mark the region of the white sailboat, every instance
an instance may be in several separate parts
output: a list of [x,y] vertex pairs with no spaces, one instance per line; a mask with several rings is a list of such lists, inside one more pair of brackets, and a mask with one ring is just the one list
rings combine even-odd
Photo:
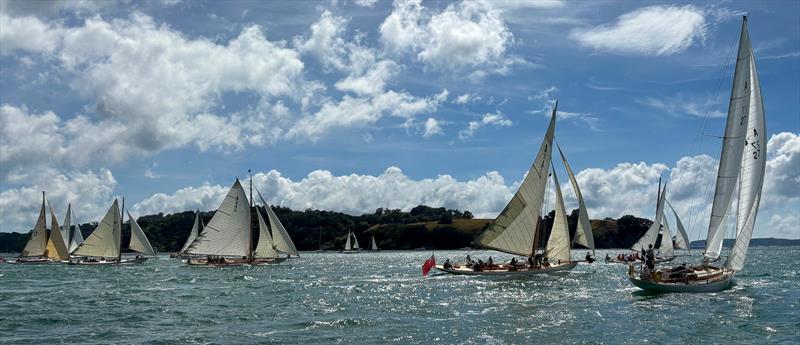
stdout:
[[[353,231],[348,231],[347,239],[345,245],[344,249],[339,252],[341,253],[350,254],[354,253],[358,253],[362,250],[360,250],[357,238],[354,233],[351,232]],[[351,239],[352,237],[352,241],[351,243]]]
[[[628,277],[634,285],[642,289],[667,292],[715,292],[729,288],[732,284],[735,273],[742,269],[753,231],[760,202],[766,164],[765,116],[759,81],[748,31],[747,16],[743,20],[727,120],[717,178],[714,198],[702,264],[688,267],[682,266],[651,271],[644,269],[637,272],[631,267]],[[738,201],[735,210],[735,241],[732,249],[723,266],[714,266],[714,262],[720,259],[727,215],[738,183]]]
[[537,251],[539,238],[544,226],[542,209],[548,177],[550,170],[557,109],[556,102],[544,139],[534,162],[516,193],[502,212],[498,215],[493,224],[479,236],[476,242],[479,246],[512,254],[528,257],[528,262],[517,264],[516,259],[509,263],[480,265],[471,263],[455,264],[447,263],[435,266],[438,270],[452,274],[475,275],[531,275],[572,269],[577,265],[577,261],[572,261],[570,253],[570,240],[564,203],[557,177],[553,169],[552,173],[556,198],[555,203],[555,216],[549,238],[541,257],[547,258],[541,261]]
[[374,236],[371,236],[370,250],[373,251],[379,251],[379,249],[376,243],[375,238]]
[[76,265],[103,265],[140,263],[146,261],[148,256],[156,256],[155,251],[141,228],[131,214],[127,212],[130,221],[131,235],[128,249],[140,253],[133,258],[122,258],[122,213],[118,205],[119,201],[115,200],[98,226],[72,254],[73,258],[68,263]]
[[[659,247],[658,254],[655,258],[655,262],[667,262],[675,259],[673,247],[671,232],[664,213],[664,208],[666,200],[666,188],[667,184],[665,183],[662,190],[661,182],[659,179],[659,189],[657,201],[656,214],[654,221],[645,233],[630,249],[634,251],[643,253],[647,250],[656,250],[655,246],[657,242],[659,234],[663,236]],[[619,263],[630,263],[626,261],[613,261]]]
[[37,221],[24,248],[18,257],[14,260],[8,262],[11,263],[38,264],[49,263],[50,259],[46,255],[46,251],[48,240],[48,236],[46,226],[46,217],[45,204],[46,200],[45,193],[43,190],[42,195],[42,203]]
[[80,228],[78,223],[75,219],[74,214],[71,209],[71,204],[68,204],[68,208],[63,227],[63,232],[66,236],[65,237],[69,243],[68,251],[71,254],[83,243],[84,239]]

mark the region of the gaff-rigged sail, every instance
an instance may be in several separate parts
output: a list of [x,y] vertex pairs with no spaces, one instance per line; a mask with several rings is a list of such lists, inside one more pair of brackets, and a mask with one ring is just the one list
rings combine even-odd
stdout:
[[518,190],[501,213],[497,217],[490,227],[482,233],[475,242],[481,246],[509,253],[526,256],[534,255],[534,240],[540,222],[541,210],[550,164],[552,152],[552,145],[556,120],[557,102],[552,113],[551,118],[538,154]]

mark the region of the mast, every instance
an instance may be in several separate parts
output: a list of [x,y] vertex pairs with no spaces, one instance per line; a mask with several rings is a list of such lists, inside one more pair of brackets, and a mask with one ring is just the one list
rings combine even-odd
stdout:
[[[252,215],[250,218],[250,225],[248,231],[248,243],[247,245],[248,261],[253,261],[253,252],[252,248],[253,238],[253,231],[254,229],[252,219]],[[250,196],[249,200],[250,208],[253,209],[253,191],[252,174],[250,169],[248,169],[249,179],[249,186]]]
[[119,239],[117,243],[118,247],[118,251],[117,262],[121,261],[121,245],[122,233],[124,218],[125,203],[125,199],[123,196],[122,201],[122,206],[120,210],[120,214],[119,229],[120,230],[118,238]]
[[319,226],[319,232],[318,249],[321,250],[322,250],[322,246],[321,248],[322,242],[322,237],[321,226]]

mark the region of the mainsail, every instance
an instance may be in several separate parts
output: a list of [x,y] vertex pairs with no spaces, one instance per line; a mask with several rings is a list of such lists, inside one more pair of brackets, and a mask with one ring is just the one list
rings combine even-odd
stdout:
[[357,250],[360,249],[358,241],[356,236],[353,232],[352,237],[353,235],[353,249]]
[[[276,215],[268,204],[264,203],[267,213],[271,229],[276,250],[293,256],[299,256],[299,252],[297,250],[288,233]],[[358,244],[356,240],[355,247],[358,248]]]
[[[767,141],[762,137],[766,134],[765,125],[765,115],[762,97],[752,49],[747,28],[747,20],[745,16],[743,23],[741,45],[744,45],[747,53],[745,57],[749,72],[747,76],[749,83],[746,81],[743,87],[748,105],[747,109],[741,109],[742,113],[739,119],[734,119],[737,123],[746,122],[745,137],[736,137],[737,145],[744,148],[740,159],[741,165],[739,179],[739,189],[736,224],[736,239],[730,255],[725,262],[725,267],[737,271],[743,268],[746,254],[754,228],[758,208],[760,203],[766,165]],[[738,51],[742,52],[742,46]],[[729,111],[729,122],[731,120]]]
[[129,248],[140,253],[151,256],[157,256],[149,241],[145,234],[135,219],[131,216],[130,212],[126,210],[130,220],[131,234]]
[[189,247],[197,237],[199,233],[202,226],[202,221],[200,217],[200,212],[198,208],[196,215],[193,226],[190,232],[190,234],[185,243],[179,252],[180,253],[184,253]]
[[372,236],[371,239],[370,249],[373,250],[378,250],[378,247],[375,240],[374,236]]
[[[761,100],[760,89],[753,93],[753,89],[758,89],[758,82],[745,18],[742,27],[726,126],[717,176],[715,192],[704,255],[705,260],[714,260],[719,257],[725,235],[725,219],[729,209],[739,176],[746,147],[747,147],[750,161],[764,166],[762,154],[765,152],[766,142],[757,137],[764,134],[763,107]],[[751,215],[754,220],[760,194],[763,170],[757,171],[758,167],[748,164],[752,168],[748,173],[747,180],[742,186],[751,186],[743,193],[739,194],[744,197],[739,209],[744,211],[739,218],[747,221]],[[748,129],[753,125],[753,130]]]
[[675,243],[675,249],[688,249],[689,245],[688,237],[686,233],[685,228],[675,209],[667,199],[666,203],[672,211],[676,221],[677,227],[677,231]]
[[46,228],[45,198],[44,191],[42,194],[43,198],[39,216],[29,239],[20,256],[25,257],[44,256],[48,239]]
[[348,250],[346,251],[352,250],[351,239],[352,235],[350,231],[348,231],[347,239],[345,245],[344,250]]
[[571,185],[578,201],[579,209],[579,213],[574,242],[590,249],[594,252],[595,246],[591,225],[591,221],[588,215],[588,212],[577,181],[572,170],[559,146],[557,145],[563,164],[568,174]]
[[662,222],[663,216],[663,209],[665,201],[666,189],[666,182],[664,187],[659,196],[657,203],[656,216],[654,221],[650,227],[644,235],[630,248],[634,250],[648,249],[650,245],[654,245],[657,239]]
[[256,207],[257,216],[259,225],[259,240],[255,250],[255,257],[260,258],[275,258],[279,256],[274,246],[272,237],[269,232],[266,222],[265,222],[260,210]]
[[51,230],[47,246],[47,257],[59,260],[65,260],[69,259],[69,253],[68,248],[61,231],[55,213],[50,205],[48,205],[51,215]]
[[476,243],[484,247],[518,255],[531,256],[534,252],[534,239],[540,225],[540,211],[544,196],[544,192],[550,167],[553,140],[556,120],[557,102],[554,109],[540,149],[533,163],[518,190],[505,208],[497,217],[490,227],[479,236]]
[[555,212],[555,216],[550,234],[545,251],[545,255],[552,262],[567,262],[571,261],[570,254],[570,242],[567,218],[563,198],[555,169],[552,170],[556,199]]
[[185,252],[194,255],[215,255],[249,257],[250,241],[250,225],[251,219],[250,204],[240,181],[237,179],[210,221]]
[[110,258],[114,258],[118,257],[120,253],[121,230],[121,222],[118,201],[115,200],[98,226],[75,251],[72,255],[81,256],[93,256]]

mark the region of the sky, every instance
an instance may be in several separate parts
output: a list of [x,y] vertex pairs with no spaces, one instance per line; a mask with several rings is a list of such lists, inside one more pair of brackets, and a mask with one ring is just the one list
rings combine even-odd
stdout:
[[[382,207],[408,210],[419,204],[468,210],[480,217],[494,218],[514,194],[537,153],[555,100],[559,102],[556,138],[576,174],[592,219],[630,214],[653,219],[659,176],[668,182],[667,197],[681,216],[692,240],[705,237],[733,73],[732,68],[744,13],[749,15],[749,28],[765,104],[768,138],[766,179],[754,237],[800,238],[800,1],[643,2],[631,1],[378,1],[370,0],[308,1],[1,1],[0,6],[0,232],[26,231],[34,226],[43,190],[60,218],[70,202],[79,222],[99,221],[114,198],[124,198],[133,215],[216,209],[236,177],[245,180],[252,169],[254,184],[270,203],[300,210],[310,208],[361,214]],[[578,205],[560,161],[555,163],[569,210]]]

